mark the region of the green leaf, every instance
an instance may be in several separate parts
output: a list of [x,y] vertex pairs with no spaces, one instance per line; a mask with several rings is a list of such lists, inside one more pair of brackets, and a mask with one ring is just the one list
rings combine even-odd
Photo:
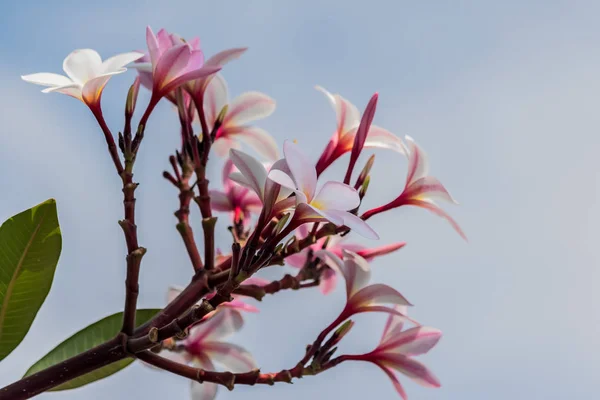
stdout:
[[[76,333],[64,341],[52,350],[36,363],[25,373],[24,377],[31,375],[79,354],[103,343],[115,337],[119,332],[122,325],[123,313],[120,312],[115,314],[108,316],[97,322],[92,324]],[[77,388],[98,380],[105,378],[115,373],[131,364],[135,360],[128,358],[111,364],[81,376],[54,388],[50,391],[57,391]],[[136,313],[136,322],[138,326],[150,320],[161,309],[139,309]]]
[[62,240],[58,219],[55,199],[50,199],[5,221],[0,228],[0,361],[13,351],[26,335],[37,313],[50,290],[61,250]]

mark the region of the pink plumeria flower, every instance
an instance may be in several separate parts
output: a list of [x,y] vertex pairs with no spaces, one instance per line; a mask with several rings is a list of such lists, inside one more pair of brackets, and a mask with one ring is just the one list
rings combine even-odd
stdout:
[[[337,235],[322,238],[318,240],[312,245],[298,253],[289,256],[285,258],[286,264],[298,268],[302,268],[305,264],[309,251],[317,251],[322,248],[327,240],[327,249],[334,255],[341,259],[343,256],[343,251],[348,250],[353,252],[364,258],[368,262],[379,256],[391,253],[404,247],[406,242],[399,242],[377,247],[369,248],[360,244],[346,242],[344,237]],[[324,261],[328,268],[321,272],[319,287],[323,294],[328,294],[336,287],[337,278],[336,269],[332,269],[331,264],[339,264],[327,257]],[[310,224],[305,224],[296,229],[296,237],[301,240],[309,235]]]
[[[282,186],[268,178],[269,171],[263,164],[253,157],[239,150],[230,149],[230,158],[234,165],[238,168],[239,172],[234,172],[230,174],[230,179],[241,185],[250,189],[257,194],[263,206],[267,208],[265,213],[267,218],[291,207],[295,204],[295,200],[290,197],[291,190]],[[278,160],[272,165],[271,170],[275,168],[288,171],[284,160]]]
[[[361,118],[360,113],[356,106],[343,97],[338,94],[332,94],[320,86],[316,86],[317,90],[323,92],[326,96],[336,112],[337,122],[336,130],[332,136],[328,145],[317,163],[316,168],[319,175],[330,165],[342,155],[352,150],[356,134],[360,124]],[[378,148],[389,149],[402,154],[407,154],[406,149],[401,139],[390,132],[378,126],[371,125],[369,129],[364,143],[364,147],[369,148]]]
[[228,98],[228,91],[226,82],[220,74],[216,74],[207,85],[204,95],[204,109],[208,130],[211,132],[219,114],[224,107],[228,105],[227,111],[215,136],[215,141],[212,149],[220,156],[226,156],[231,148],[239,149],[241,142],[247,144],[261,156],[273,161],[279,159],[278,147],[274,139],[263,129],[247,124],[267,117],[275,111],[276,103],[272,98],[260,92],[245,92],[231,101]]
[[[379,344],[372,352],[366,354],[353,356],[344,356],[349,360],[369,361],[381,368],[391,380],[397,392],[404,400],[408,399],[405,391],[394,371],[400,372],[422,386],[437,388],[441,386],[440,382],[426,366],[412,357],[426,353],[436,345],[442,336],[442,332],[434,328],[423,326],[419,326],[405,330],[403,328],[405,319],[399,315],[390,314],[385,326],[383,334]],[[406,311],[401,307],[397,307],[398,314],[402,314]]]
[[345,226],[362,236],[371,239],[379,239],[378,235],[371,227],[358,217],[347,211],[357,208],[361,202],[358,192],[353,188],[340,182],[328,181],[317,192],[317,174],[313,165],[299,147],[288,140],[284,144],[284,156],[289,172],[274,168],[269,172],[269,178],[283,186],[295,191],[297,204],[295,218],[308,222],[328,221],[339,226]]
[[[386,305],[391,304],[396,305],[407,306],[411,305],[403,295],[388,285],[382,284],[372,284],[368,285],[370,278],[370,270],[368,262],[362,257],[357,254],[347,250],[343,250],[343,261],[339,259],[336,255],[327,250],[319,250],[314,253],[315,256],[323,259],[330,258],[331,262],[330,266],[345,278],[347,299],[345,308],[337,319],[340,323],[355,314],[367,312],[376,312],[399,313]],[[406,318],[404,314],[399,316]]]
[[141,73],[140,78],[143,85],[148,85],[148,73],[152,73],[152,96],[155,103],[159,99],[170,94],[175,89],[186,82],[204,77],[219,71],[220,67],[203,67],[204,59],[203,53],[199,48],[195,48],[191,46],[199,46],[199,42],[187,43],[177,36],[169,33],[162,29],[155,35],[150,27],[146,28],[146,38],[149,55],[149,62],[135,64],[133,67],[137,68]]
[[237,223],[241,221],[246,225],[250,222],[251,213],[259,213],[262,207],[262,203],[257,194],[247,188],[237,184],[232,181],[229,176],[234,171],[234,166],[232,161],[228,160],[225,164],[223,169],[222,180],[224,187],[222,191],[216,190],[210,190],[211,204],[212,210],[231,213],[233,222]]
[[91,49],[80,49],[72,52],[64,59],[63,69],[67,76],[51,73],[36,73],[20,77],[25,81],[47,87],[41,91],[45,93],[56,92],[71,96],[83,102],[95,111],[99,109],[102,92],[109,79],[114,75],[123,73],[127,70],[125,66],[142,57],[143,53],[135,52],[130,52],[117,55],[103,61],[98,53]]
[[385,205],[366,211],[362,217],[365,220],[376,214],[398,207],[405,205],[412,205],[424,208],[447,220],[460,236],[466,240],[466,236],[458,224],[454,219],[435,203],[435,200],[441,200],[452,203],[458,204],[437,178],[428,175],[429,167],[426,153],[418,146],[410,136],[405,136],[409,151],[408,164],[408,169],[405,187],[402,193],[396,199]]
[[[184,364],[190,364],[209,371],[216,371],[215,363],[222,365],[228,371],[236,373],[249,371],[256,368],[256,364],[251,354],[243,348],[237,345],[221,341],[228,336],[240,330],[244,324],[240,313],[231,309],[222,309],[212,314],[208,319],[192,328],[188,336],[183,342],[183,351],[175,352],[167,352],[165,356],[174,361]],[[217,391],[217,384],[206,382],[201,384],[197,382],[192,382],[192,400],[211,400],[215,398]]]
[[[258,313],[259,309],[252,305],[245,303],[242,298],[245,296],[237,295],[232,295],[232,301],[228,302],[222,303],[216,309],[226,308],[253,313]],[[176,286],[170,286],[167,292],[167,303],[170,303],[182,292],[183,288]],[[257,284],[262,282],[259,278],[255,278],[258,280],[248,282],[249,280],[244,281],[248,284]],[[210,300],[217,293],[214,292],[207,295],[205,299]],[[205,319],[211,315],[209,314]]]

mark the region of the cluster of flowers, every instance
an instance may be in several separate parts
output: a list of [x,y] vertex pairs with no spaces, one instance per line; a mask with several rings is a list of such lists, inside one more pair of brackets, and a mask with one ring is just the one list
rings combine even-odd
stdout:
[[[74,51],[64,61],[63,68],[67,76],[45,73],[22,76],[24,80],[48,87],[43,92],[59,92],[82,100],[97,116],[101,114],[101,98],[104,87],[112,76],[126,71],[126,66],[137,69],[139,74],[134,85],[136,95],[140,84],[153,92],[143,119],[144,123],[160,99],[166,98],[180,109],[184,106],[189,123],[200,124],[199,140],[204,140],[210,132],[214,153],[226,158],[222,175],[222,189],[210,191],[210,205],[214,211],[228,213],[235,240],[243,245],[254,236],[259,243],[272,244],[287,264],[305,272],[309,266],[323,294],[331,293],[339,276],[344,277],[347,296],[346,306],[330,326],[326,328],[307,356],[318,361],[322,368],[326,368],[336,345],[354,324],[348,319],[360,312],[383,312],[389,314],[380,343],[368,354],[339,356],[336,363],[353,360],[370,362],[381,368],[392,381],[398,393],[406,400],[406,395],[394,371],[398,371],[424,386],[439,387],[439,382],[427,368],[413,358],[430,350],[442,336],[439,330],[423,326],[407,316],[406,308],[411,304],[396,290],[386,284],[370,284],[369,260],[402,248],[405,243],[395,243],[373,248],[346,242],[344,235],[350,231],[369,239],[380,238],[366,221],[375,215],[401,206],[411,205],[427,209],[447,220],[460,235],[465,237],[458,225],[435,201],[456,202],[437,179],[429,175],[427,158],[423,150],[408,136],[403,140],[386,130],[372,124],[378,98],[374,94],[362,115],[356,107],[342,96],[318,87],[334,108],[337,121],[336,129],[315,165],[296,144],[287,140],[283,146],[283,159],[273,138],[266,131],[248,124],[271,115],[275,108],[274,100],[260,92],[247,92],[229,101],[226,82],[218,72],[226,63],[239,57],[247,49],[241,48],[223,51],[205,61],[198,39],[187,41],[162,29],[157,35],[147,28],[148,53],[130,52],[102,61],[97,52],[87,49]],[[257,368],[252,356],[241,347],[222,341],[227,335],[239,330],[243,324],[242,312],[258,312],[238,294],[233,301],[223,304],[191,328],[188,337],[181,339],[169,339],[162,344],[162,350],[175,361],[213,371],[217,362],[233,372],[244,372]],[[404,189],[394,200],[362,213],[358,211],[370,181],[371,158],[359,174],[354,185],[350,184],[356,161],[364,148],[390,149],[408,158],[408,170]],[[344,182],[330,181],[318,185],[319,176],[344,153],[352,153]],[[193,382],[193,399],[213,399],[216,393],[217,384]],[[265,288],[268,282],[250,276],[242,284]],[[263,158],[264,163],[242,151],[242,145],[247,145]],[[312,238],[311,245],[299,248],[297,244]],[[223,263],[232,257],[220,253],[217,258]],[[171,288],[169,302],[177,296],[177,289]],[[404,325],[409,322],[415,326],[407,329]],[[135,98],[127,101],[135,107]]]

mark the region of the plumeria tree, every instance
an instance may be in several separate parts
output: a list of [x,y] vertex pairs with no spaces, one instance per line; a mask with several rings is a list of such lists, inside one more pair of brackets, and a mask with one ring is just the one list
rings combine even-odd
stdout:
[[[251,124],[274,113],[275,101],[265,94],[248,91],[230,100],[222,69],[245,52],[246,48],[227,49],[205,60],[198,39],[187,40],[161,29],[156,35],[147,27],[147,51],[121,54],[102,61],[98,53],[89,49],[76,50],[67,56],[62,66],[66,76],[48,72],[22,76],[25,81],[44,86],[43,93],[56,92],[76,98],[90,108],[104,137],[123,195],[123,219],[119,221],[127,247],[126,262],[125,303],[123,311],[108,316],[72,335],[36,362],[19,381],[0,389],[0,399],[26,399],[47,391],[70,390],[110,376],[138,359],[147,366],[189,378],[193,400],[214,399],[220,385],[231,390],[238,385],[289,383],[298,378],[317,375],[348,361],[375,365],[387,375],[401,398],[407,398],[397,372],[427,387],[440,387],[437,377],[414,357],[429,351],[441,338],[440,330],[424,326],[408,316],[409,301],[391,285],[370,282],[369,260],[401,249],[406,243],[396,241],[373,247],[363,244],[363,239],[380,239],[368,222],[373,216],[405,206],[422,207],[446,219],[463,238],[458,224],[434,201],[456,202],[440,182],[429,174],[426,153],[408,136],[404,140],[373,124],[378,95],[373,95],[362,113],[345,98],[317,86],[335,109],[336,127],[315,164],[300,145],[286,140],[281,149],[267,132]],[[168,158],[172,169],[163,173],[178,199],[176,228],[185,246],[192,267],[188,286],[167,288],[167,303],[163,309],[138,309],[138,278],[146,249],[138,242],[136,208],[134,169],[152,112],[160,101],[171,103],[179,118],[180,148]],[[0,229],[0,361],[23,340],[49,291],[61,249],[61,237],[55,201],[51,199],[7,220]],[[262,300],[286,290],[302,291],[305,295],[327,296],[341,279],[345,284],[346,303],[337,316],[305,349],[298,349],[298,360],[276,372],[264,371],[247,350],[227,340],[229,335],[242,329],[246,315],[260,311],[246,300]],[[360,169],[359,156],[371,148],[387,149],[408,160],[405,188],[396,198],[370,210],[360,210],[370,184],[374,155]],[[369,311],[388,315],[378,347],[366,354],[339,354],[338,345],[354,325],[353,316]],[[103,89],[112,76],[124,73],[128,67],[138,72],[126,96],[123,128],[117,131],[106,124],[101,104]],[[338,180],[323,181],[319,176],[346,153],[350,155],[345,175]],[[221,179],[216,186],[209,186],[206,167],[210,156],[224,159]],[[290,265],[290,273],[269,282],[253,275],[275,265]],[[215,244],[216,217],[228,220],[231,243]],[[152,93],[135,126],[140,85]],[[190,209],[197,206],[201,216],[201,236],[191,228]],[[250,148],[260,159],[246,152]]]

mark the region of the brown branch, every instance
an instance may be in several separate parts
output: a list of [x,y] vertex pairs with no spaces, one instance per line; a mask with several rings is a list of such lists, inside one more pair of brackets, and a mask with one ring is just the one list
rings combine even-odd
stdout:
[[102,130],[104,134],[105,138],[111,158],[115,166],[117,172],[120,176],[124,169],[118,153],[117,147],[112,133],[107,125],[102,113],[100,107],[92,107],[91,110]]

